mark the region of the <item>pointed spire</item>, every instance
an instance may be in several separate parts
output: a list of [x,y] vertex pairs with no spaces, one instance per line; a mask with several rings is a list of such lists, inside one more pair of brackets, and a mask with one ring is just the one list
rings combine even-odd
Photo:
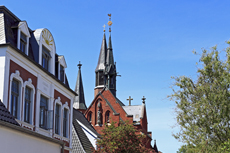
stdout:
[[81,69],[82,63],[81,65],[80,60],[78,65],[77,65],[79,69],[78,72],[77,80],[76,82],[75,91],[78,95],[79,96],[75,96],[74,101],[74,106],[72,106],[76,109],[86,110],[87,108],[85,104],[85,101],[84,92],[82,78],[81,73]]
[[108,46],[107,56],[106,61],[106,65],[108,66],[112,65],[110,66],[114,66],[114,60],[112,47],[111,36],[111,32],[110,34]]
[[111,34],[111,27],[112,23],[111,18],[111,14],[108,14],[109,18],[109,23],[108,21],[109,29],[109,37],[108,48],[106,62],[106,67],[107,65],[110,69],[111,66],[114,67],[114,62],[113,51],[112,47]]
[[102,70],[106,69],[105,68],[106,61],[107,51],[107,46],[105,32],[104,33],[103,38],[101,46],[100,53],[97,66],[95,71]]

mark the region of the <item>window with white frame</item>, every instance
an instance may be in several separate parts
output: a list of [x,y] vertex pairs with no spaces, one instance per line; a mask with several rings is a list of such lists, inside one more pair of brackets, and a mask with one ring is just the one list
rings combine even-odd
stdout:
[[28,49],[29,51],[29,38],[31,37],[28,27],[27,23],[25,21],[21,21],[20,23],[19,21],[18,28],[17,44],[17,48],[21,50],[21,51],[27,55],[29,54],[28,51],[29,53]]
[[27,41],[27,36],[23,33],[21,31],[20,40],[20,50],[24,53],[26,53]]
[[55,134],[60,134],[60,118],[61,118],[60,114],[61,110],[61,106],[58,104],[56,104],[55,111]]
[[68,109],[64,108],[63,115],[63,137],[68,137]]
[[23,81],[21,77],[20,78],[20,73],[17,69],[14,74],[13,72],[10,76],[10,87],[9,104],[9,109],[11,113],[16,119],[21,120],[21,111],[20,111],[22,107],[21,104],[22,104],[21,101],[22,95],[21,97],[22,93],[22,87]]
[[19,87],[20,85],[19,81],[18,81],[15,79],[13,79],[11,89],[11,113],[15,118],[19,118],[19,114],[20,114],[18,111],[20,103],[19,105],[19,96],[20,92],[19,89],[20,91]]
[[32,115],[31,112],[32,107],[31,109],[32,103],[31,105],[32,101],[32,89],[27,86],[26,85],[25,92],[25,96],[24,111],[24,121],[28,123],[30,123]]
[[45,68],[48,72],[49,70],[49,61],[51,57],[50,52],[46,47],[42,46],[42,64],[43,68]]
[[48,98],[47,98],[42,95],[41,94],[40,103],[40,122],[39,126],[44,129],[47,129],[47,124],[48,110]]

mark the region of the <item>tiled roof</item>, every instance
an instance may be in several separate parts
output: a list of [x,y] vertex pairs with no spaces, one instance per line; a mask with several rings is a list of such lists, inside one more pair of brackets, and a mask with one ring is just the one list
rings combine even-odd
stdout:
[[123,108],[126,112],[128,115],[133,115],[133,121],[139,122],[141,117],[143,117],[142,114],[142,105],[134,105],[130,106],[123,106]]
[[7,122],[12,124],[17,125],[19,126],[18,122],[17,122],[13,116],[13,115],[10,114],[10,113],[2,102],[0,100],[0,120]]
[[93,127],[88,121],[85,117],[84,114],[77,110],[73,108],[73,119],[76,119],[80,122],[90,130],[96,135],[99,136],[99,135],[95,129]]
[[92,151],[93,146],[88,138],[82,128],[78,122],[78,121],[82,123],[85,126],[91,131],[98,136],[100,135],[96,132],[96,131],[92,126],[81,112],[73,108],[73,125],[76,132],[86,153],[91,153]]

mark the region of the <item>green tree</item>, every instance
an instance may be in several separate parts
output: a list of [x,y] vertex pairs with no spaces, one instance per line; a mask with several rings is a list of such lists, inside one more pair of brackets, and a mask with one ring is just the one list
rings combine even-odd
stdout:
[[140,132],[136,130],[133,125],[128,124],[127,122],[116,127],[114,122],[112,122],[110,126],[106,125],[105,129],[102,130],[103,134],[101,135],[101,139],[98,139],[97,142],[97,150],[94,150],[94,153],[141,153],[149,153],[151,149],[147,149],[144,144],[145,140],[145,136],[142,134],[136,134]]
[[228,46],[225,50],[226,58],[222,60],[220,57],[220,53],[215,46],[208,50],[203,49],[200,59],[201,66],[197,70],[197,79],[195,80],[189,77],[184,76],[176,77],[172,77],[175,81],[172,87],[173,91],[173,94],[169,96],[171,100],[175,101],[176,105],[175,113],[176,112],[177,123],[180,127],[180,131],[174,135],[175,138],[184,143],[187,147],[187,151],[192,150],[198,152],[196,149],[200,151],[206,152],[205,149],[212,149],[208,152],[216,152],[222,144],[228,141],[228,138],[230,138],[230,49]]

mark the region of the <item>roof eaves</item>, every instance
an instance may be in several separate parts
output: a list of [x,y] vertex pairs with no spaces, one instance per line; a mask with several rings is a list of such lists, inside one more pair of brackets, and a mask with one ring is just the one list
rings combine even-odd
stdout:
[[18,21],[20,22],[21,20],[14,14],[6,7],[4,5],[0,5],[0,9],[3,9],[4,10]]

